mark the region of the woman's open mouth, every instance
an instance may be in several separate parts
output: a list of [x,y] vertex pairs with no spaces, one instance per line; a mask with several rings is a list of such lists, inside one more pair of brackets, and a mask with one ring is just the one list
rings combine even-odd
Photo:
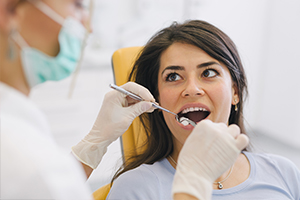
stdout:
[[[179,122],[180,121],[185,121],[180,119],[187,118],[191,120],[196,123],[197,123],[206,118],[211,113],[206,108],[200,107],[189,107],[184,109],[176,115],[178,115]],[[182,123],[186,126],[187,124]]]

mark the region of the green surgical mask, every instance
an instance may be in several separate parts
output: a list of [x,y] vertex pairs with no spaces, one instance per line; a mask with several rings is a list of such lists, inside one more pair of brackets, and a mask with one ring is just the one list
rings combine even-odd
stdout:
[[[77,20],[73,18],[69,17],[65,19],[59,18],[58,14],[54,15],[54,11],[49,7],[41,1],[36,7],[38,8],[47,15],[62,25],[59,35],[59,39],[60,51],[56,57],[52,57],[45,54],[37,49],[30,47],[21,36],[21,35],[17,33],[14,38],[17,43],[21,46],[21,57],[23,69],[28,83],[31,88],[39,84],[49,80],[54,81],[58,81],[63,79],[69,76],[75,69],[82,52],[82,47],[84,39],[86,34],[86,30],[84,26]],[[51,9],[49,13],[49,9]]]

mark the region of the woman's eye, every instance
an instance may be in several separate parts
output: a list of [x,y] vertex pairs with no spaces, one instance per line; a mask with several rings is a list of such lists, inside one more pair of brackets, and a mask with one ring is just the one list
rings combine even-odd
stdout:
[[202,73],[203,77],[208,78],[214,77],[218,75],[218,72],[216,70],[212,69],[206,69],[203,73],[203,75]]
[[171,82],[179,80],[181,77],[176,73],[171,73],[167,75],[166,80],[167,81]]

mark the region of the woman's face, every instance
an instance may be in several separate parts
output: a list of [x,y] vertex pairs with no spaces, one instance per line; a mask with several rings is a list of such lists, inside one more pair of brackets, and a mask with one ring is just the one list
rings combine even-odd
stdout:
[[[203,119],[209,119],[214,122],[222,122],[227,124],[229,118],[231,105],[239,102],[238,96],[230,75],[228,68],[217,60],[209,56],[206,52],[199,48],[190,44],[178,43],[174,43],[165,51],[161,54],[160,66],[158,78],[159,102],[161,106],[182,116],[189,118],[198,123]],[[185,126],[179,123],[172,114],[163,112],[164,117],[167,124],[173,135],[173,140],[175,148],[180,149],[193,128],[191,125]]]
[[[58,37],[61,27],[61,25],[54,21],[26,0],[22,0],[17,6],[15,12],[15,17],[18,31],[30,46],[38,49],[47,54],[51,56],[56,56],[59,51],[59,46]],[[88,14],[86,10],[83,6],[83,0],[34,0],[33,3],[35,2],[42,1],[53,9],[59,15],[64,18],[71,16],[75,18],[81,22],[85,26],[87,26],[89,19]]]

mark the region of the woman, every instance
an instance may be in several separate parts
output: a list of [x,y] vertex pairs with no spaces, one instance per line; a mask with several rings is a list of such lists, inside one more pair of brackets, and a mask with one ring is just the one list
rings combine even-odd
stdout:
[[[181,24],[175,23],[154,35],[146,45],[140,54],[130,75],[130,79],[149,89],[161,106],[176,113],[181,117],[186,117],[198,123],[204,119],[223,124],[223,126],[235,124],[240,128],[242,133],[246,133],[243,121],[243,106],[247,91],[246,76],[239,56],[236,47],[229,37],[217,28],[207,22],[196,20]],[[190,125],[186,126],[180,123],[170,114],[156,110],[150,114],[145,114],[140,117],[144,125],[148,138],[146,142],[147,147],[145,152],[126,162],[123,168],[115,175],[108,199],[171,199],[171,186],[177,163],[178,156],[186,139],[194,128]],[[248,153],[245,149],[238,157],[235,163],[213,182],[212,186],[214,190],[212,199],[300,199],[300,173],[294,164],[284,158],[273,155]],[[199,155],[210,153],[198,151]],[[219,166],[208,166],[212,169]]]
[[[81,166],[57,147],[52,137],[45,117],[40,111],[28,98],[31,88],[48,80],[57,81],[69,76],[74,70],[81,53],[83,38],[89,23],[89,16],[84,8],[82,0],[0,0],[0,80],[1,156],[1,188],[0,199],[91,199],[89,189],[84,185],[85,179]],[[153,96],[144,88],[134,83],[128,83],[122,87],[141,96],[145,101],[138,103],[113,90],[105,96],[103,104],[96,121],[90,133],[78,144],[72,148],[73,154],[81,161],[87,176],[97,167],[108,145],[122,134],[128,127],[135,117],[146,111],[152,112],[151,104],[147,101],[154,101]],[[232,144],[227,146],[233,150],[232,157],[234,159],[239,148],[232,136]],[[218,174],[224,169],[217,169],[214,174]],[[203,156],[197,159],[203,160]]]

